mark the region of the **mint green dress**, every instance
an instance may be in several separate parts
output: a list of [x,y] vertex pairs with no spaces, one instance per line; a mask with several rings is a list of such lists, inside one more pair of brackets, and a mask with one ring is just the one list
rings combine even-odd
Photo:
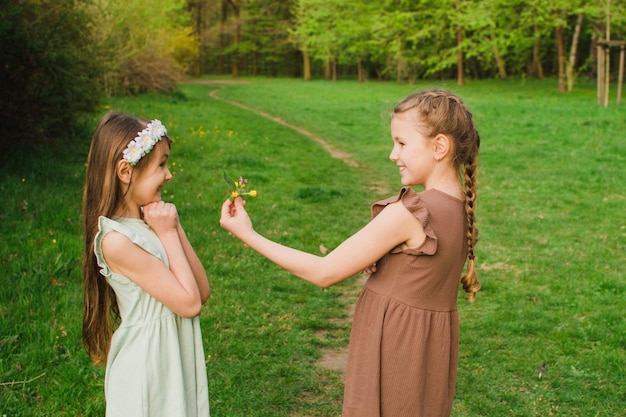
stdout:
[[99,217],[99,230],[95,239],[95,254],[103,276],[115,291],[122,323],[114,332],[107,361],[105,381],[106,417],[209,417],[208,384],[199,318],[182,318],[129,279],[110,270],[103,256],[101,243],[104,236],[111,231],[116,231],[128,237],[131,241],[168,264],[166,251],[157,236],[144,221],[138,219],[120,218],[116,220]]

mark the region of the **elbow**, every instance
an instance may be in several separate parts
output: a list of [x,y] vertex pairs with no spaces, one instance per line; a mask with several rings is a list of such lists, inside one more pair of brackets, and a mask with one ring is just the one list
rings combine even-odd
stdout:
[[210,289],[207,289],[206,291],[201,294],[201,304],[203,305],[207,302],[211,295]]
[[191,301],[184,306],[180,306],[175,313],[179,315],[180,317],[185,318],[191,318],[195,317],[199,315],[202,309],[203,304],[199,297],[195,300]]
[[337,281],[336,277],[331,275],[320,275],[309,281],[311,282],[318,287],[324,289],[328,288],[335,284]]
[[300,276],[304,279],[312,283],[318,287],[324,289],[328,288],[346,279],[351,276],[349,271],[344,268],[337,268],[337,260],[332,260],[328,257],[323,257],[315,266],[311,268],[305,273],[308,276]]

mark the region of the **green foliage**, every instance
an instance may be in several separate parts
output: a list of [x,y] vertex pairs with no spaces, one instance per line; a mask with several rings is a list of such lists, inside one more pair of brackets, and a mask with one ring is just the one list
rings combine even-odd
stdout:
[[[339,416],[343,385],[341,373],[316,366],[322,350],[346,346],[349,328],[349,310],[362,283],[351,280],[323,291],[295,278],[250,250],[219,227],[219,209],[229,192],[222,173],[247,177],[259,195],[246,203],[257,230],[283,243],[318,254],[321,246],[332,249],[369,220],[369,204],[398,190],[397,169],[387,160],[391,144],[386,111],[410,91],[435,86],[421,82],[416,86],[371,82],[367,83],[253,79],[246,83],[213,85],[184,84],[177,94],[166,96],[154,94],[108,100],[110,108],[162,120],[173,138],[171,169],[175,176],[162,195],[176,204],[190,239],[208,271],[213,294],[201,316],[213,415],[230,417],[307,416]],[[586,83],[570,94],[553,97],[554,81],[476,81],[453,89],[464,98],[474,113],[482,139],[477,207],[480,240],[477,247],[477,266],[483,287],[475,304],[463,303],[460,290],[461,352],[453,417],[624,415],[626,332],[623,268],[626,240],[623,211],[626,189],[622,179],[626,152],[622,134],[626,129],[623,107],[597,107],[594,86]],[[90,365],[79,338],[82,312],[80,202],[89,131],[61,146],[50,144],[16,155],[0,167],[0,288],[0,416],[103,416],[103,370]],[[217,89],[217,96],[242,102],[315,133],[354,157],[359,167],[348,166],[302,134],[208,95]],[[545,362],[546,370],[540,379],[537,368]],[[88,120],[93,128],[100,115]]]
[[[441,0],[436,2],[420,0],[292,0],[280,2],[265,0],[249,0],[210,5],[199,3],[194,7],[211,9],[202,15],[198,14],[197,33],[203,33],[202,52],[219,63],[204,69],[204,74],[224,74],[236,66],[239,75],[293,75],[293,57],[295,52],[301,53],[305,59],[310,53],[314,74],[329,78],[330,67],[336,65],[334,77],[358,75],[361,82],[364,73],[382,79],[414,82],[419,79],[451,79],[456,77],[459,51],[465,55],[464,74],[476,79],[513,76],[539,77],[558,75],[555,28],[563,27],[565,54],[570,52],[577,17],[581,12],[584,17],[575,67],[593,76],[594,41],[604,37],[607,8],[610,15],[612,39],[626,39],[626,1],[560,0]],[[292,45],[284,43],[285,33],[289,33]],[[234,3],[241,14],[232,13]],[[272,67],[272,72],[262,71],[262,67]]]
[[158,6],[147,0],[95,0],[85,8],[97,24],[93,25],[93,31],[100,53],[100,59],[105,67],[104,88],[107,95],[134,94],[149,92],[173,93],[186,70],[191,70],[198,58],[197,44],[191,33],[188,14],[185,10],[186,1],[182,0],[159,1]]
[[250,62],[250,75],[269,75],[274,76],[278,75],[280,67],[283,61],[289,61],[290,55],[296,55],[289,41],[288,29],[292,24],[292,17],[290,13],[290,8],[294,0],[284,0],[279,2],[271,0],[248,0],[243,11],[243,26],[244,36],[238,47],[237,52],[238,56],[250,56],[257,57]]
[[89,27],[91,21],[74,0],[17,1],[13,0],[1,0],[0,5],[0,105],[2,112],[0,127],[0,150],[4,157],[11,155],[7,151],[20,143],[38,143],[65,135],[75,129],[80,115],[94,110],[100,98],[98,83],[102,70],[96,58],[97,52],[92,42]]

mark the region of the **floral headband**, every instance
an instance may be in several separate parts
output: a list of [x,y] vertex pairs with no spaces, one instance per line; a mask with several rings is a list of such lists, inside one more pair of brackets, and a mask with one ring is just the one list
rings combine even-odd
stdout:
[[167,134],[167,130],[160,120],[155,119],[148,123],[145,129],[138,133],[137,137],[132,140],[124,151],[123,154],[123,159],[130,163],[134,167],[142,157],[150,153],[150,152],[156,144],[159,141]]

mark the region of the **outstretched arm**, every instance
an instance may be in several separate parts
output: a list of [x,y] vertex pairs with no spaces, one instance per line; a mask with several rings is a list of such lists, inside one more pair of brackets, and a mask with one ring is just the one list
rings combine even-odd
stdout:
[[228,200],[223,204],[220,222],[222,226],[253,249],[273,262],[295,275],[320,287],[325,288],[344,280],[370,266],[390,250],[400,244],[405,243],[411,246],[420,244],[425,237],[422,225],[400,202],[388,205],[385,209],[361,230],[349,238],[324,257],[314,255],[282,245],[266,238],[255,231],[241,199],[237,198],[233,201]]

